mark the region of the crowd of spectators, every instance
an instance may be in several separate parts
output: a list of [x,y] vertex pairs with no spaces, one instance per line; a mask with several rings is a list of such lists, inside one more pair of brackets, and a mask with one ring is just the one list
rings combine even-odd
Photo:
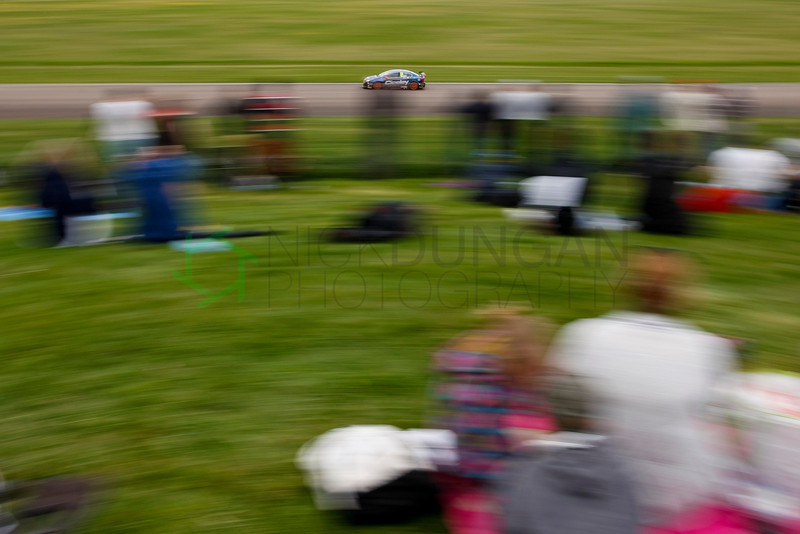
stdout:
[[[459,461],[446,467],[440,480],[445,521],[453,534],[613,533],[694,534],[800,533],[800,479],[796,460],[800,445],[793,439],[799,428],[797,378],[793,395],[773,391],[784,404],[783,416],[737,417],[734,397],[746,391],[751,379],[741,379],[736,343],[701,330],[679,316],[691,303],[696,266],[684,253],[663,249],[644,249],[633,259],[627,283],[628,308],[596,318],[579,320],[563,327],[547,349],[548,328],[513,312],[494,317],[486,326],[459,336],[436,352],[433,365],[437,375],[436,403],[445,407],[431,425],[455,432]],[[772,469],[771,462],[784,462],[781,470]],[[765,459],[764,450],[782,451]],[[738,389],[729,385],[739,379]]]

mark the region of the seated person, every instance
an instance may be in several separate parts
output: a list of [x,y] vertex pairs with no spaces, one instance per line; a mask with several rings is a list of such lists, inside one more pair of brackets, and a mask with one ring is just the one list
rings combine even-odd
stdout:
[[126,170],[127,177],[135,184],[139,191],[142,214],[144,239],[153,242],[164,242],[184,238],[183,232],[179,230],[181,220],[179,190],[179,184],[190,179],[195,169],[195,163],[189,154],[185,152],[181,146],[163,146],[152,148],[142,153],[139,160],[129,164]]
[[711,178],[710,184],[723,188],[754,193],[753,195],[739,196],[734,202],[744,207],[768,209],[782,209],[782,205],[788,185],[786,180],[790,169],[790,160],[776,151],[751,147],[741,142],[735,145],[723,148],[711,153],[708,160],[708,172]]
[[730,430],[732,453],[739,461],[731,471],[729,499],[743,509],[759,527],[759,532],[774,532],[784,534],[800,534],[800,466],[797,461],[800,450],[800,375],[790,373],[761,371],[740,373],[730,377],[718,396],[719,413]]
[[555,371],[548,376],[547,385],[549,407],[559,431],[528,442],[527,447],[512,460],[502,482],[503,506],[505,530],[508,534],[564,533],[581,534],[633,534],[638,531],[638,510],[632,481],[627,474],[622,460],[614,452],[613,442],[602,435],[595,433],[586,392],[577,378]]
[[94,199],[88,186],[80,187],[75,178],[81,171],[76,163],[74,154],[75,146],[71,144],[63,144],[55,143],[47,146],[40,161],[33,166],[34,172],[41,181],[38,193],[39,205],[43,208],[51,209],[54,213],[52,235],[47,238],[56,243],[64,241],[68,236],[67,219],[70,217],[95,214]]
[[536,380],[542,368],[543,349],[540,328],[517,314],[497,312],[486,329],[467,332],[444,345],[434,356],[434,368],[438,377],[434,391],[438,408],[432,427],[451,430],[457,438],[458,463],[443,474],[440,479],[443,510],[446,523],[453,534],[498,534],[500,529],[494,485],[505,469],[505,464],[512,451],[528,440],[553,429],[542,392],[536,386]]
[[722,473],[719,463],[720,441],[717,430],[708,424],[707,413],[718,387],[735,367],[736,355],[733,344],[676,317],[687,306],[694,264],[685,254],[665,249],[644,249],[630,261],[626,276],[627,290],[630,300],[630,311],[615,311],[597,318],[579,320],[563,327],[548,355],[553,365],[581,379],[586,391],[593,420],[619,448],[637,488],[643,532],[649,534],[703,534],[732,533],[744,523],[744,518],[726,502],[718,481]]

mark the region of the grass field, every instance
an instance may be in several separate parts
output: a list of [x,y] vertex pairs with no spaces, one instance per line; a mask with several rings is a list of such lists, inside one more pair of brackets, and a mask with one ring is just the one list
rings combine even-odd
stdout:
[[432,81],[493,81],[499,79],[540,79],[544,81],[614,81],[618,75],[647,75],[729,81],[796,81],[800,58],[796,28],[800,5],[789,0],[710,0],[700,3],[689,0],[609,0],[535,1],[501,0],[488,4],[480,0],[357,0],[292,2],[248,0],[108,0],[10,0],[0,5],[4,36],[0,40],[1,81],[6,83],[107,82],[207,82],[357,80],[376,68],[398,66],[426,69]]
[[[721,334],[758,340],[750,365],[800,371],[797,258],[797,218],[791,215],[716,215],[703,220],[709,235],[687,238],[624,234],[567,239],[523,231],[505,221],[499,209],[465,202],[461,191],[428,185],[442,179],[432,162],[441,158],[443,127],[434,123],[427,138],[402,146],[418,178],[386,181],[332,179],[303,181],[274,192],[232,192],[210,186],[199,199],[206,223],[245,229],[275,229],[279,235],[236,241],[259,261],[247,267],[242,301],[233,293],[205,307],[202,296],[174,276],[185,269],[185,256],[164,246],[123,244],[84,248],[44,249],[30,247],[31,224],[1,222],[4,371],[0,403],[5,438],[0,441],[0,467],[8,478],[27,478],[59,473],[92,473],[105,479],[109,488],[83,533],[310,532],[351,534],[353,529],[314,509],[292,460],[300,444],[330,428],[356,423],[382,423],[414,428],[425,419],[428,357],[435,346],[473,323],[473,309],[494,303],[523,303],[558,324],[623,306],[617,287],[625,274],[625,259],[637,244],[682,248],[693,253],[706,272],[697,304],[687,315],[703,327]],[[426,230],[422,238],[372,246],[334,245],[319,241],[320,229],[346,221],[357,207],[381,200],[408,200],[425,208]],[[357,120],[316,119],[308,124],[307,147],[332,174],[359,161],[353,147],[362,134]],[[2,161],[32,138],[83,135],[82,121],[6,121]],[[195,280],[209,288],[221,289],[235,280],[237,264],[233,253],[196,255],[192,266]],[[628,212],[638,185],[629,176],[601,175],[594,199],[596,207]],[[364,534],[445,532],[436,518],[404,526],[357,529]],[[764,136],[784,135],[797,127],[795,122],[762,121]],[[587,122],[597,132],[591,148],[602,154],[603,123]],[[7,189],[0,194],[4,205],[20,202],[19,192]]]
[[[185,256],[162,245],[120,245],[48,250],[31,246],[32,224],[0,222],[0,292],[3,304],[3,386],[0,390],[0,470],[10,479],[67,473],[96,474],[108,486],[83,534],[177,534],[226,532],[350,534],[355,530],[315,510],[292,459],[300,444],[330,428],[365,422],[417,427],[425,418],[428,357],[433,347],[474,323],[473,309],[493,303],[525,303],[557,324],[602,313],[624,304],[615,290],[625,273],[625,259],[636,245],[662,245],[692,251],[706,273],[696,307],[686,315],[711,331],[758,341],[749,365],[800,371],[796,215],[718,215],[704,220],[708,235],[681,239],[630,233],[568,240],[522,230],[505,222],[499,209],[464,202],[458,190],[428,186],[445,178],[443,162],[458,158],[460,148],[440,119],[416,118],[400,149],[406,179],[379,182],[353,179],[363,157],[356,148],[366,135],[359,119],[308,119],[302,137],[305,154],[314,158],[309,178],[278,191],[242,193],[209,186],[198,200],[205,223],[240,229],[274,229],[278,236],[237,240],[259,263],[248,264],[241,302],[234,293],[203,307],[204,297],[174,276],[186,268]],[[427,69],[430,81],[494,81],[504,79],[610,82],[622,74],[758,82],[798,81],[797,23],[800,4],[790,0],[572,0],[459,0],[308,0],[301,2],[250,0],[9,0],[0,4],[0,83],[352,81],[387,66]],[[323,244],[320,229],[346,221],[357,207],[381,200],[409,200],[424,208],[427,232],[418,239],[368,247]],[[24,145],[41,138],[85,137],[90,126],[84,120],[0,122],[0,169],[11,164]],[[235,254],[196,255],[192,267],[196,281],[213,290],[228,286],[237,276]],[[630,210],[637,185],[629,176],[601,175],[594,202],[601,209]],[[364,534],[444,533],[441,523],[433,518],[404,526],[357,529]],[[598,158],[607,155],[606,122],[585,120],[588,149]],[[797,134],[798,122],[761,120],[762,138]],[[0,189],[0,206],[29,201],[17,188]]]

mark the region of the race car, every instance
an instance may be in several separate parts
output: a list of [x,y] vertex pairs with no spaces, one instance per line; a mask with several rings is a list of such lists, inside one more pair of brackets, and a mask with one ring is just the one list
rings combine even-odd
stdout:
[[411,90],[424,89],[426,85],[425,80],[426,75],[425,72],[416,73],[412,71],[403,69],[392,69],[376,75],[365,77],[362,86],[365,89],[404,89]]

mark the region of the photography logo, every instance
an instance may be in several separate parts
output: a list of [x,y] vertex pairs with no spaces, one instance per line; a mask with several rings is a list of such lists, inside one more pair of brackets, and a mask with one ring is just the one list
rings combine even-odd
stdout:
[[[238,291],[238,302],[242,302],[245,295],[246,263],[258,263],[256,256],[248,251],[222,238],[229,233],[229,228],[215,233],[208,238],[198,239],[193,239],[190,232],[178,248],[183,250],[185,254],[185,267],[183,272],[173,271],[174,277],[206,298],[197,305],[201,307],[206,307],[234,291]],[[230,284],[216,291],[206,287],[195,280],[193,266],[193,254],[203,252],[225,252],[230,250],[237,255],[237,270],[236,279]]]

